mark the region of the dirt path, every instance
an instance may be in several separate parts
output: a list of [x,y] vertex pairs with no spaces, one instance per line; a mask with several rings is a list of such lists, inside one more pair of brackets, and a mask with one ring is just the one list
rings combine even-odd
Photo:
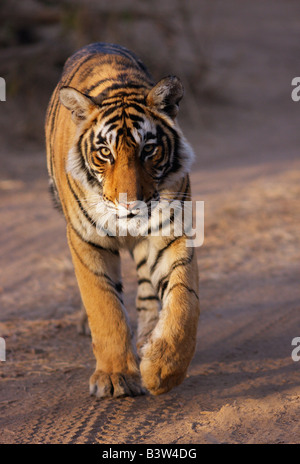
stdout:
[[[2,169],[0,179],[1,216],[0,231],[1,261],[0,303],[1,307],[0,335],[6,339],[8,361],[0,363],[0,443],[298,443],[300,439],[300,363],[292,360],[292,339],[300,336],[300,243],[299,226],[300,208],[299,105],[290,100],[290,81],[296,75],[299,52],[297,2],[290,1],[288,10],[284,2],[276,1],[271,12],[266,1],[259,1],[253,9],[236,11],[234,2],[226,2],[228,10],[218,10],[216,25],[215,51],[221,56],[215,61],[234,67],[225,87],[232,101],[222,106],[203,106],[198,129],[189,133],[198,156],[192,175],[194,198],[205,201],[205,243],[197,252],[200,274],[200,299],[202,312],[199,325],[197,350],[186,379],[181,385],[166,395],[98,401],[88,396],[88,379],[95,367],[89,338],[77,335],[76,322],[80,300],[66,243],[64,221],[52,207],[47,190],[44,153],[32,153],[29,148],[18,153],[1,152]],[[135,268],[126,254],[123,266],[126,300],[131,322],[135,328]]]
[[[43,181],[30,188],[20,184],[16,192],[6,191],[6,206],[1,214],[5,221],[1,236],[3,250],[1,307],[2,313],[1,333],[7,344],[7,362],[1,364],[1,390],[0,399],[2,443],[162,443],[273,442],[297,442],[299,438],[300,393],[299,388],[299,365],[291,359],[291,340],[299,334],[300,321],[299,300],[299,238],[297,218],[300,212],[299,199],[300,189],[299,162],[290,170],[244,183],[242,178],[249,170],[240,169],[239,181],[226,193],[218,184],[219,172],[203,175],[202,190],[216,190],[206,194],[206,233],[205,246],[197,250],[200,272],[200,291],[202,314],[199,326],[198,348],[187,378],[181,386],[164,396],[98,401],[88,396],[87,379],[93,370],[94,362],[89,339],[78,335],[75,328],[79,297],[64,236],[64,222],[52,208]],[[135,286],[135,270],[129,258],[125,256],[125,288],[131,321],[135,324],[134,296]],[[201,174],[194,173],[193,184]]]

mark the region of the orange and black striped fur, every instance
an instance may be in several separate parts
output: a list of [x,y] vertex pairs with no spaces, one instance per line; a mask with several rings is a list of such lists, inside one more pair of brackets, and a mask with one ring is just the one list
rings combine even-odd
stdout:
[[[185,139],[176,121],[179,102],[183,95],[181,80],[173,76],[166,77],[155,85],[149,73],[139,59],[124,47],[96,42],[83,48],[67,60],[62,75],[49,104],[46,120],[47,161],[52,191],[66,218],[68,241],[77,278],[91,333],[93,350],[96,358],[96,369],[90,380],[90,392],[99,397],[143,394],[147,388],[153,395],[168,391],[183,380],[194,352],[199,309],[197,264],[194,249],[186,246],[185,236],[174,236],[174,216],[169,236],[158,234],[122,236],[119,227],[117,236],[100,233],[102,217],[112,214],[126,222],[134,216],[137,202],[142,201],[149,205],[153,201],[161,199],[182,201],[190,198],[189,170],[193,157],[192,149]],[[128,248],[136,263],[139,284],[136,302],[138,314],[137,349],[134,341],[123,302],[119,251],[122,246]],[[127,201],[120,201],[120,194],[127,194]],[[157,231],[165,226],[158,219]]]

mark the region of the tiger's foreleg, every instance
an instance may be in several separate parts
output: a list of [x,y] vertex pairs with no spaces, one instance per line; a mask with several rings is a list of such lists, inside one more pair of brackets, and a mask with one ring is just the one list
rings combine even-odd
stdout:
[[197,326],[200,311],[199,307],[198,286],[198,275],[196,257],[193,248],[186,248],[184,236],[170,241],[162,247],[155,245],[150,251],[148,261],[153,283],[161,299],[162,307],[158,322],[147,344],[143,347],[140,368],[144,385],[153,394],[160,394],[166,392],[183,381],[188,367],[195,350]]
[[144,393],[140,380],[137,355],[132,340],[132,334],[129,326],[125,309],[122,300],[121,292],[119,255],[107,250],[100,250],[95,246],[85,242],[74,230],[69,224],[68,226],[68,241],[82,298],[87,314],[92,337],[93,350],[96,360],[96,369],[90,380],[90,392],[99,397],[137,395]]

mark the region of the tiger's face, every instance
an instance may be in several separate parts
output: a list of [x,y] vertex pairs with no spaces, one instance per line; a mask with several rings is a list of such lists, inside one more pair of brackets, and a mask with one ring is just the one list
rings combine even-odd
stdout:
[[143,117],[138,115],[130,100],[122,97],[122,102],[118,108],[114,108],[113,116],[106,118],[105,114],[111,109],[101,109],[95,125],[89,131],[91,143],[87,154],[89,165],[92,171],[102,184],[103,199],[111,206],[118,207],[126,204],[134,206],[137,201],[149,202],[158,199],[158,188],[159,182],[164,173],[168,159],[168,152],[165,137],[162,138],[153,118],[145,105],[139,107],[143,112]]
[[78,127],[78,141],[71,153],[70,171],[76,176],[80,174],[81,180],[85,178],[85,185],[93,187],[98,186],[101,192],[101,199],[108,207],[117,210],[120,214],[131,215],[138,202],[142,201],[148,205],[153,201],[159,200],[159,190],[169,182],[182,175],[187,171],[193,155],[192,150],[183,137],[175,122],[179,102],[183,95],[182,83],[174,76],[162,80],[151,90],[145,90],[134,93],[125,87],[107,95],[96,97],[90,97],[70,87],[63,87],[60,92],[60,100],[72,113],[73,120]]

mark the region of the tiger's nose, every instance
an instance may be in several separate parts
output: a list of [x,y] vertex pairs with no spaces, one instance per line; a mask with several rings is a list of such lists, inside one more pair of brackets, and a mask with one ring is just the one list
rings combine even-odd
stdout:
[[135,200],[137,201],[133,201],[125,203],[123,202],[118,204],[121,206],[126,209],[130,212],[131,212],[139,208],[140,202],[141,201]]

